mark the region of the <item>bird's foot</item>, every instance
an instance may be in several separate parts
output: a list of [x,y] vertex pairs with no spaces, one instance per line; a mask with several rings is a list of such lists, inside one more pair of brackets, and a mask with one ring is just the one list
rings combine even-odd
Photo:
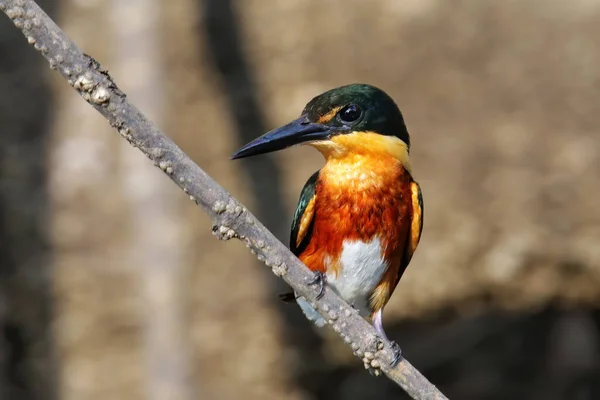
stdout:
[[392,368],[396,367],[400,361],[402,357],[402,351],[400,347],[397,342],[393,341],[389,342],[393,353],[393,357],[392,362],[391,361],[390,365]]
[[319,292],[316,297],[317,301],[318,300],[322,298],[324,294],[326,281],[326,277],[323,272],[319,271],[315,271],[314,274],[314,279],[308,282],[308,285],[319,285]]
[[294,292],[286,292],[288,293],[283,293],[279,294],[279,297],[282,301],[287,303],[291,303],[296,301],[296,296]]
[[382,339],[380,337],[377,344],[377,350],[382,350],[387,342],[390,347],[392,352],[392,360],[390,363],[390,367],[392,368],[396,367],[402,358],[402,351],[400,347],[397,342],[391,341],[386,337]]
[[382,319],[382,310],[378,309],[374,314],[372,319],[373,325],[380,336],[379,340],[377,344],[377,349],[379,350],[383,349],[384,344],[387,343],[389,344],[393,353],[393,358],[390,364],[392,368],[398,364],[402,357],[402,353],[399,345],[394,341],[390,341],[387,336],[383,328]]

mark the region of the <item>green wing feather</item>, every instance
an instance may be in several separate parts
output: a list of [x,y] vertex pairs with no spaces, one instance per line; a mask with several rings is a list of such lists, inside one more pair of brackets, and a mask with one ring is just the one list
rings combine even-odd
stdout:
[[[293,218],[289,245],[290,249],[294,255],[299,256],[309,243],[313,225],[313,221],[311,220],[308,231],[304,236],[301,242],[297,245],[297,240],[302,219],[303,216],[308,206],[315,195],[319,171],[317,171],[311,176],[302,189],[297,207]],[[288,303],[297,301],[294,291],[287,293],[283,293],[279,295],[281,300]]]
[[292,223],[290,241],[289,245],[292,252],[297,256],[304,250],[310,240],[313,222],[311,221],[308,232],[304,237],[301,243],[297,244],[297,239],[300,227],[300,223],[308,205],[315,195],[317,182],[320,171],[316,171],[307,181],[302,190],[294,217]]

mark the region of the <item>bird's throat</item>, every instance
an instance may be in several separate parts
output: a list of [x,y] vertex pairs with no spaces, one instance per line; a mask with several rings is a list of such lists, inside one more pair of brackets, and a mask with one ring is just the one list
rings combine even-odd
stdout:
[[411,173],[411,168],[408,147],[406,143],[397,137],[378,134],[373,132],[352,132],[352,133],[334,136],[330,140],[313,142],[309,144],[318,150],[325,158],[328,164],[332,163],[337,164],[349,164],[359,161],[367,161],[371,164],[392,159],[399,161],[402,165],[404,169]]

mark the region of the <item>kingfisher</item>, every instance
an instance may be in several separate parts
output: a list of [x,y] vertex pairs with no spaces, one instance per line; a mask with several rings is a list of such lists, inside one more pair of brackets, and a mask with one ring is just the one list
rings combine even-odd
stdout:
[[[400,359],[400,348],[396,342],[389,340],[383,328],[382,313],[414,254],[421,237],[423,222],[423,200],[420,187],[413,177],[409,156],[411,142],[402,113],[392,98],[381,89],[367,84],[351,84],[327,91],[313,98],[305,107],[300,117],[251,141],[232,155],[232,160],[276,151],[298,145],[308,145],[319,151],[325,159],[325,165],[308,179],[301,192],[291,226],[290,249],[316,276],[310,283],[320,286],[317,299],[321,298],[326,287],[333,290],[370,322],[385,341],[393,347],[395,365]],[[291,292],[281,296],[284,301],[296,301],[308,319],[321,328],[327,321],[304,299]]]

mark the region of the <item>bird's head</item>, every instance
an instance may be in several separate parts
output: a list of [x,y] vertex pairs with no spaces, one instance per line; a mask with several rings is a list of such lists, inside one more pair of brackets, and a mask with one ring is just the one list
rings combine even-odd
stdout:
[[232,155],[231,160],[272,152],[300,144],[308,144],[319,150],[327,159],[339,157],[354,153],[388,154],[403,161],[408,159],[410,140],[401,112],[391,97],[381,90],[373,86],[365,84],[352,84],[330,90],[314,98],[307,104],[299,118],[279,128],[272,130],[244,146]]

